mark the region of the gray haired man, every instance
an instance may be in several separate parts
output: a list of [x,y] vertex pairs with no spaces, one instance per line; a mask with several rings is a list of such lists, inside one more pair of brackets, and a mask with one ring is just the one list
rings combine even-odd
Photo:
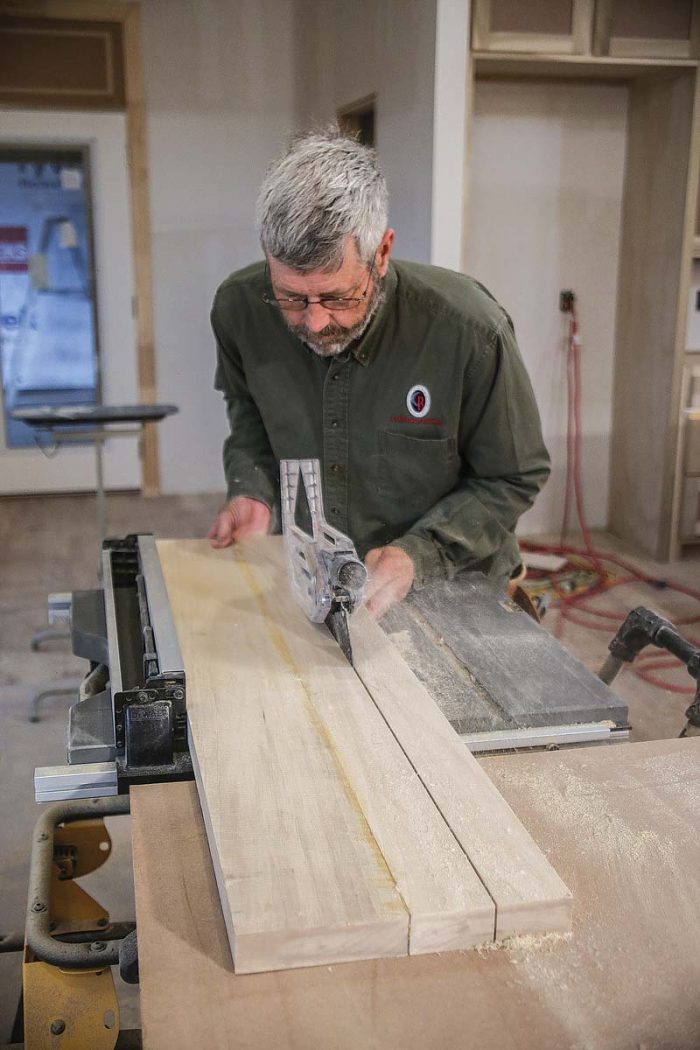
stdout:
[[217,291],[211,315],[218,353],[216,387],[224,393],[231,431],[223,450],[229,498],[208,534],[214,547],[224,547],[251,534],[270,531],[278,517],[278,465],[281,458],[317,458],[321,461],[325,508],[330,524],[350,535],[369,568],[368,608],[377,618],[409,591],[467,568],[483,572],[504,584],[521,564],[513,528],[548,476],[549,466],[532,389],[519,353],[509,317],[484,288],[467,276],[430,266],[390,261],[395,232],[387,227],[387,190],[373,151],[332,129],[299,136],[268,170],[258,197],[257,222],[265,260],[229,276]]

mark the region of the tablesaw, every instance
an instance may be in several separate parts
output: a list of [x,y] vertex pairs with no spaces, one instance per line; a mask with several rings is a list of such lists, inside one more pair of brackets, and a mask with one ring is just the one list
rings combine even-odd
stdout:
[[[552,636],[480,574],[463,573],[453,580],[424,588],[390,610],[381,624],[465,743],[474,752],[612,742],[628,739],[628,707],[612,690],[568,652]],[[70,708],[66,765],[37,768],[34,791],[39,802],[99,797],[125,793],[132,784],[192,778],[186,726],[186,675],[154,539],[151,535],[134,535],[107,541],[102,552],[102,588],[73,594],[71,624],[74,653],[89,661],[90,669],[81,689],[81,698]]]

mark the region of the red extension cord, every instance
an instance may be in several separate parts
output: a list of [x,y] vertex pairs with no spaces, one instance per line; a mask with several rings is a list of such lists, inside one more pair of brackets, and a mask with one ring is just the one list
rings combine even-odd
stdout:
[[[559,633],[562,621],[567,620],[581,627],[604,632],[611,638],[626,616],[594,607],[590,603],[591,598],[615,587],[631,583],[644,583],[657,590],[665,589],[684,594],[700,602],[700,592],[671,581],[657,578],[641,572],[626,559],[595,548],[586,519],[582,479],[581,345],[575,296],[570,292],[564,301],[569,320],[567,343],[567,404],[568,408],[566,489],[559,544],[544,544],[522,541],[523,550],[544,551],[562,556],[574,555],[588,562],[597,579],[583,594],[567,595],[559,585],[560,574],[554,573],[549,577],[555,589],[559,618],[555,633]],[[652,673],[681,666],[679,660],[655,650],[641,652],[632,666],[635,673],[649,684],[676,693],[693,694],[696,688],[672,684]],[[566,542],[571,515],[573,503],[583,539],[583,547],[574,546]],[[695,616],[677,619],[674,626],[686,626],[700,622],[700,613]],[[622,569],[626,575],[610,579],[605,568],[606,563]],[[700,645],[700,641],[687,635],[693,645]]]

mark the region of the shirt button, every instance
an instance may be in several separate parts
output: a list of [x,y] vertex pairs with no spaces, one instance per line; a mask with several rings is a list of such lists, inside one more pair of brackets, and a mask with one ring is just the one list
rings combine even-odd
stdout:
[[332,420],[330,426],[333,428],[337,428],[339,424],[338,421],[339,420]]
[[337,381],[339,377],[339,373],[337,372],[332,374],[331,379],[333,381]]
[[335,473],[339,473],[342,469],[341,465],[336,463],[335,463],[331,465],[331,470]]

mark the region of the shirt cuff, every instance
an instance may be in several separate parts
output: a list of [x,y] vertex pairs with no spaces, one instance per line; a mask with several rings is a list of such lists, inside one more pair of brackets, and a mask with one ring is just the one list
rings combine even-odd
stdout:
[[399,548],[409,555],[414,565],[414,578],[412,586],[412,590],[419,590],[431,583],[438,581],[443,581],[448,578],[447,571],[438,549],[431,541],[415,535],[407,534],[393,541],[388,545]]
[[279,487],[276,482],[261,475],[253,477],[241,477],[229,482],[227,489],[227,503],[238,497],[246,497],[262,503],[270,509],[272,517],[270,529],[271,533],[279,533],[281,519],[279,497]]

